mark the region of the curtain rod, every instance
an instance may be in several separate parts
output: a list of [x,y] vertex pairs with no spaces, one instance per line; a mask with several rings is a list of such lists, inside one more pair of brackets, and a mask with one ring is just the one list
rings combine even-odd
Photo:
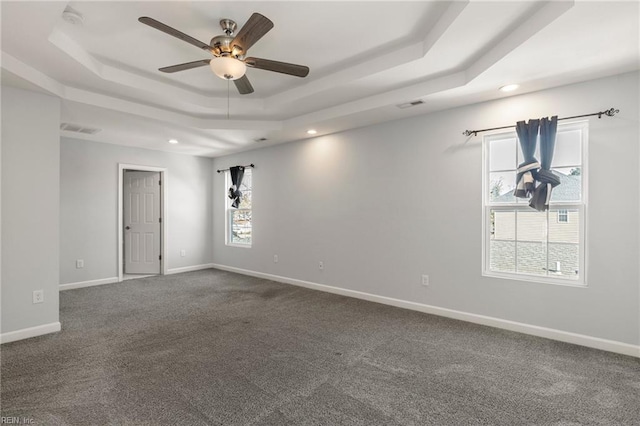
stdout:
[[[230,169],[228,168],[226,169],[218,169],[217,172],[218,173],[225,171],[229,171]],[[244,168],[249,167],[253,168],[255,167],[254,164],[251,164],[243,166]]]
[[[611,117],[618,113],[619,113],[619,109],[611,108],[607,110],[595,113],[573,116],[569,117],[559,118],[558,121],[593,116],[598,116],[599,119],[604,115]],[[476,130],[465,130],[462,134],[466,136],[477,136],[478,133],[483,132],[495,130],[506,129],[515,127],[515,125],[509,125],[511,126],[506,126]]]

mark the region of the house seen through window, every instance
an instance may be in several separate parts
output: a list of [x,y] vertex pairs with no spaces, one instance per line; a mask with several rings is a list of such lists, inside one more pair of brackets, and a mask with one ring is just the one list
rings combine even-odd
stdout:
[[[241,200],[238,208],[232,207],[232,201],[227,195],[227,191],[224,192],[226,200],[226,243],[229,245],[235,245],[239,246],[250,247],[252,243],[252,169],[248,167],[244,169],[244,175],[239,189],[242,194]],[[229,172],[226,172],[225,187],[227,189],[232,186],[232,180]]]
[[[586,206],[585,157],[587,142],[587,122],[567,124],[561,123],[558,127],[552,170],[559,178],[561,183],[553,189],[548,212],[539,212],[530,207],[528,199],[516,198],[513,194],[516,183],[516,170],[523,158],[515,131],[485,136],[483,141],[485,158],[484,171],[484,252],[483,273],[490,276],[561,283],[584,284],[584,246],[585,230],[584,219]],[[540,158],[538,148],[536,158]]]

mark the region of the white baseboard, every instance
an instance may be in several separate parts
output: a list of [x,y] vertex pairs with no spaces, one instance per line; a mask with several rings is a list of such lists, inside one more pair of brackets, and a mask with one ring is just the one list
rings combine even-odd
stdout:
[[[64,284],[59,285],[59,290],[62,291],[81,288],[101,285],[115,283],[119,282],[118,277],[112,277],[108,278],[100,279]],[[201,264],[203,265],[198,265],[183,267],[169,269],[166,271],[166,275],[181,273],[213,268],[213,264]],[[140,278],[145,277],[141,275],[140,277],[129,278],[129,279]],[[125,277],[124,280],[128,280]]]
[[61,324],[62,323],[58,322],[51,323],[42,325],[0,334],[0,342],[2,344],[25,339],[42,335],[52,333],[59,332],[61,329]]
[[194,266],[181,267],[168,269],[166,272],[166,275],[181,273],[185,272],[189,272],[201,270],[214,268],[214,264],[209,263],[211,264],[192,265]]
[[118,277],[112,277],[108,278],[93,280],[72,283],[62,284],[59,285],[59,290],[61,291],[74,289],[95,286],[114,283],[118,282]]
[[522,333],[564,342],[640,358],[640,345],[636,345],[579,334],[491,317],[398,299],[306,281],[217,264],[212,264],[213,268],[284,283],[307,288],[407,309],[469,322]]

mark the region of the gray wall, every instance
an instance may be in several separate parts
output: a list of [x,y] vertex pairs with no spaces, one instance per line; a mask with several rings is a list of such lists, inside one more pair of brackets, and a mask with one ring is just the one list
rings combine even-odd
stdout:
[[[214,263],[323,284],[632,344],[639,344],[639,191],[631,184],[639,181],[638,73],[631,73],[426,115],[215,159],[214,168],[253,163],[253,212],[254,222],[253,245],[251,249],[228,247],[224,245],[224,176],[214,174]],[[460,134],[464,129],[485,128],[552,114],[567,116],[603,110],[615,106],[622,111],[616,118],[590,119],[587,233],[587,288],[583,288],[481,277],[482,229],[482,166],[481,137],[467,138]],[[420,286],[420,274],[430,274],[430,287]],[[318,270],[318,261],[324,261],[324,271]],[[273,254],[279,254],[279,263],[273,263]]]
[[[165,218],[167,227],[166,243],[168,248],[167,268],[175,268],[209,264],[212,258],[212,159],[72,139],[62,138],[60,155],[61,173],[61,199],[60,284],[72,283],[117,277],[117,220],[118,164],[122,163],[167,168],[167,197]],[[76,269],[76,259],[84,259],[84,269]],[[180,249],[186,250],[186,257],[180,257]]]
[[[1,332],[5,333],[31,327],[58,322],[59,228],[59,140],[60,104],[59,99],[33,92],[2,86],[2,161],[1,168],[2,214],[1,285],[2,297]],[[32,304],[32,291],[44,289],[44,304]]]

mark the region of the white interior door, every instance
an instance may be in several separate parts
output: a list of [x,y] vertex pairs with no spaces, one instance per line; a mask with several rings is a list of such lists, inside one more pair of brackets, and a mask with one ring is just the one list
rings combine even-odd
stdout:
[[132,171],[127,170],[124,174],[123,203],[124,247],[124,274],[159,274],[161,249],[160,244],[161,229],[160,172]]

